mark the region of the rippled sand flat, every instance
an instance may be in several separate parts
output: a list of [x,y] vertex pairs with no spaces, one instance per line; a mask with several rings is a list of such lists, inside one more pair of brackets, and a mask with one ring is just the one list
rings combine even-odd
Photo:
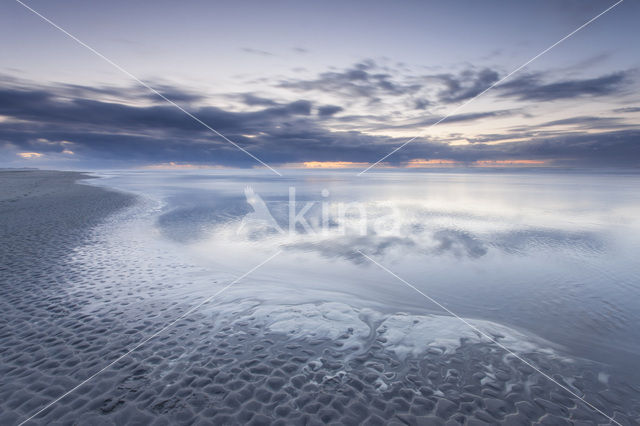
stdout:
[[[566,355],[559,347],[531,334],[488,321],[471,320],[475,326],[494,337],[516,355],[482,337],[456,318],[440,315],[391,312],[325,300],[285,303],[263,298],[251,289],[271,284],[265,277],[252,277],[187,316],[31,420],[30,424],[468,424],[607,424],[611,422],[516,357],[521,357],[622,424],[638,424],[640,413],[640,387],[601,364]],[[72,183],[81,175],[49,172],[0,172],[3,187],[0,204],[2,241],[0,279],[1,324],[0,345],[0,424],[18,424],[152,335],[230,281],[233,275],[194,263],[154,241],[145,232],[135,233],[158,206],[117,192]]]

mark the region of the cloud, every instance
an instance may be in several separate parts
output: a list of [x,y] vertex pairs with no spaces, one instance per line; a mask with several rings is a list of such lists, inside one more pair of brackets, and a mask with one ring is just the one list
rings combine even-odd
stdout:
[[640,107],[625,107],[621,108],[618,108],[613,110],[614,112],[619,113],[629,113],[640,112]]
[[275,100],[263,97],[250,93],[244,93],[237,96],[242,100],[245,105],[252,106],[274,106],[279,104]]
[[446,74],[432,76],[429,78],[437,80],[444,84],[445,88],[438,92],[439,102],[448,103],[460,102],[475,97],[488,88],[500,78],[497,71],[486,68],[478,71],[471,69],[465,70],[458,75]]
[[[500,110],[490,111],[449,115],[443,122],[449,123],[464,122],[469,122],[489,118],[496,118],[512,116],[522,112],[517,108],[514,110]],[[396,125],[381,124],[381,125],[375,127],[376,130],[406,129],[421,128],[432,125],[442,120],[445,116],[439,115],[434,116],[430,115],[414,120],[410,120],[404,123]]]
[[260,49],[253,48],[247,47],[240,48],[243,52],[261,56],[276,56],[274,53]]
[[343,111],[343,108],[339,106],[333,105],[324,105],[326,106],[322,106],[318,107],[318,114],[322,117],[326,117],[331,116],[339,112]]
[[[93,129],[108,127],[118,127],[123,130],[131,130],[168,129],[186,131],[203,131],[204,127],[171,105],[133,106],[121,103],[101,101],[83,98],[69,98],[63,93],[38,89],[33,91],[9,88],[0,89],[0,114],[23,120],[30,120],[39,123],[61,124],[82,126]],[[285,104],[279,104],[253,112],[228,112],[216,107],[209,106],[197,108],[193,111],[199,118],[218,130],[234,130],[244,125],[245,129],[252,130],[259,128],[261,123],[278,119],[284,119],[299,115],[310,115],[312,105],[310,101],[300,100]]]
[[586,96],[605,96],[618,94],[624,90],[630,80],[630,72],[624,71],[619,72],[595,78],[587,79],[565,80],[552,83],[542,83],[542,74],[528,74],[512,80],[497,86],[502,97],[514,97],[520,100],[529,101],[550,101],[562,99],[571,99]]
[[591,133],[577,133],[544,138],[533,139],[526,141],[491,145],[498,148],[503,158],[512,155],[519,158],[538,159],[550,159],[554,164],[572,166],[617,166],[636,167],[640,166],[640,144],[636,141],[640,140],[640,130],[623,130],[593,134]]
[[378,101],[380,96],[389,95],[402,95],[414,93],[421,89],[421,85],[415,83],[407,84],[397,81],[392,74],[385,72],[373,60],[366,60],[341,71],[322,72],[317,78],[304,80],[280,80],[278,87],[302,91],[329,91],[335,93],[367,99],[371,101]]
[[[69,98],[108,99],[116,99],[120,101],[127,100],[138,102],[144,100],[156,103],[163,103],[167,102],[155,93],[144,87],[138,85],[126,87],[118,87],[105,85],[92,87],[72,84],[62,84],[55,88],[56,96]],[[207,99],[201,94],[191,90],[164,83],[154,83],[153,87],[165,97],[177,103],[184,104],[193,104],[201,102]],[[13,87],[32,91],[34,86],[21,81],[14,81]],[[49,91],[52,87],[43,87],[42,90]]]
[[417,99],[415,100],[414,101],[414,108],[417,110],[424,110],[433,103],[426,99]]
[[[139,165],[170,162],[248,167],[256,166],[253,160],[172,106],[165,104],[132,105],[129,101],[105,100],[77,96],[78,92],[88,97],[91,89],[77,88],[72,91],[62,85],[40,86],[5,82],[0,88],[0,144],[9,153],[36,152],[41,154],[71,152],[77,161],[105,166]],[[336,105],[315,106],[305,99],[284,103],[247,95],[244,99],[260,109],[248,111],[233,111],[202,104],[188,109],[196,116],[250,152],[271,164],[317,162],[375,162],[407,139],[368,134],[355,131],[337,131],[326,128],[323,119],[338,112]],[[514,131],[505,131],[485,140],[477,139],[474,144],[450,145],[435,138],[420,137],[386,160],[389,164],[404,165],[415,159],[451,160],[463,164],[485,161],[541,160],[550,164],[574,166],[640,166],[640,130],[629,129],[590,133],[580,127],[571,132],[528,132],[524,141],[495,143],[524,134]],[[519,110],[499,110],[455,115],[449,118],[451,122],[467,121],[514,114]],[[554,121],[565,125],[572,123],[588,127],[589,123],[612,124],[589,116]],[[406,127],[416,126],[419,122],[412,122]]]
[[43,156],[43,154],[36,152],[19,152],[17,155],[22,158],[26,159],[39,158]]
[[[585,97],[600,97],[622,95],[628,92],[637,71],[633,69],[585,79],[554,79],[551,72],[518,73],[502,83],[497,84],[506,74],[496,68],[488,67],[479,68],[468,65],[458,72],[446,73],[419,73],[405,66],[367,59],[347,67],[320,73],[309,79],[280,78],[272,83],[277,89],[287,89],[296,93],[307,93],[311,96],[328,96],[332,103],[348,106],[350,110],[358,110],[363,120],[358,127],[372,129],[371,120],[363,118],[368,114],[377,124],[406,121],[407,117],[415,116],[415,111],[424,111],[434,118],[436,112],[442,114],[441,107],[464,102],[474,98],[493,86],[486,98],[506,98],[517,102],[569,100]],[[569,74],[568,70],[555,70],[559,74]],[[342,117],[345,120],[354,120],[356,116]],[[357,121],[351,121],[351,125],[358,125]]]
[[613,129],[634,128],[638,126],[624,123],[621,118],[615,117],[585,116],[577,116],[564,119],[555,120],[532,126],[529,130],[557,126],[574,126],[580,128],[581,130],[594,129]]
[[[570,79],[553,82],[545,82],[548,76],[544,73],[519,74],[494,87],[496,92],[500,97],[512,97],[524,101],[548,101],[562,99],[570,99],[585,96],[605,96],[618,94],[625,90],[630,82],[635,71],[623,71],[588,79]],[[438,93],[438,101],[442,103],[456,103],[470,99],[478,95],[502,78],[498,71],[488,68],[477,70],[471,67],[456,74],[440,74],[423,76],[428,81],[445,85]]]
[[[156,85],[154,88],[165,97],[176,103],[194,103],[204,101],[205,97],[200,94],[191,92],[168,85]],[[145,87],[146,97],[151,100],[160,102],[164,102],[166,101],[154,93],[148,93]]]
[[572,117],[571,118],[555,120],[547,122],[539,126],[551,126],[573,124],[591,124],[595,122],[602,122],[611,123],[618,120],[617,118],[609,117],[582,116],[581,116]]

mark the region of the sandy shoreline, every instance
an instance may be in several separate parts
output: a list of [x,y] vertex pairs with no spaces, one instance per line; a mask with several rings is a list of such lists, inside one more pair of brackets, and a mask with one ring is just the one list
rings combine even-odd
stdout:
[[[92,177],[84,173],[34,170],[0,170],[0,268],[0,320],[2,333],[0,337],[1,385],[0,424],[15,424],[30,410],[23,409],[15,411],[7,406],[16,387],[15,379],[11,379],[12,374],[24,375],[39,369],[34,366],[34,348],[41,348],[45,353],[48,345],[42,341],[61,331],[52,323],[47,332],[47,324],[73,310],[74,302],[66,293],[66,284],[72,276],[64,268],[65,259],[89,236],[88,231],[113,213],[134,203],[133,196],[75,182]],[[33,401],[27,405],[35,408],[40,401]],[[17,357],[22,360],[14,364]],[[24,360],[30,357],[32,362]],[[21,372],[18,366],[24,366]]]
[[[363,313],[345,305],[323,304],[272,307],[247,298],[226,303],[214,302],[132,353],[33,419],[29,424],[427,424],[596,424],[604,418],[530,368],[495,346],[466,336],[461,342],[455,328],[451,332],[455,340],[445,348],[441,342],[396,354],[402,348],[448,327],[450,317],[404,316],[376,317],[364,322]],[[132,236],[111,246],[87,233],[111,214],[135,202],[132,196],[74,182],[87,176],[74,172],[1,171],[0,216],[2,244],[0,255],[0,424],[17,425],[179,316],[194,302],[188,295],[181,299],[166,289],[180,279],[180,263],[166,269],[167,260],[155,254],[146,259]],[[623,424],[636,424],[638,390],[598,373],[598,366],[541,354],[528,353],[526,358]],[[194,278],[184,266],[185,286]]]
[[[24,262],[24,264],[39,264],[43,262],[53,262],[64,256],[74,240],[77,244],[84,231],[94,226],[109,215],[133,203],[134,197],[126,194],[77,183],[78,180],[93,178],[88,174],[77,172],[44,171],[36,170],[0,170],[0,215],[1,219],[0,238],[4,243],[0,248],[0,259],[3,266],[11,272],[14,268],[13,262]],[[15,269],[21,269],[17,264]]]

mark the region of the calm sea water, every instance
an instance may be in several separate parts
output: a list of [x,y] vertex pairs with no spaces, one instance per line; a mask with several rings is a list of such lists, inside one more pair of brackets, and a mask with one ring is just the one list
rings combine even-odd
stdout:
[[[256,297],[269,303],[286,305],[315,302],[336,302],[388,312],[447,314],[443,309],[362,255],[365,254],[458,316],[489,321],[550,341],[570,356],[588,359],[626,370],[637,365],[640,348],[640,191],[640,175],[572,172],[489,171],[371,172],[358,178],[353,171],[287,171],[283,178],[261,171],[135,171],[99,173],[104,178],[91,182],[141,194],[151,210],[140,216],[126,233],[137,232],[147,243],[202,267],[237,277],[281,250],[281,254],[224,293],[226,298]],[[145,249],[130,255],[145,256]]]

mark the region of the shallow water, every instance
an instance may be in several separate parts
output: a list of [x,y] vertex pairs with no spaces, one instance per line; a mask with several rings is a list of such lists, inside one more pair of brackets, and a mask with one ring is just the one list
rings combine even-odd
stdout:
[[[144,234],[145,248],[157,244],[166,253],[207,269],[238,276],[282,249],[283,253],[220,296],[220,301],[249,297],[274,305],[331,302],[388,313],[447,314],[439,307],[361,255],[366,254],[459,316],[496,323],[548,341],[568,355],[604,363],[624,371],[637,364],[640,351],[640,293],[638,255],[640,251],[640,199],[638,175],[531,172],[468,172],[450,171],[423,173],[375,172],[359,177],[352,172],[297,171],[280,177],[257,171],[142,172],[108,172],[98,183],[142,194],[155,202],[158,212],[138,219],[134,228]],[[246,187],[259,197],[275,220],[271,225],[247,203]],[[294,188],[297,213],[312,203],[292,233],[289,228],[290,188]],[[202,283],[181,290],[200,294]]]
[[[634,256],[638,251],[638,176],[620,174],[447,172],[417,173],[375,172],[363,179],[350,172],[298,171],[280,179],[259,171],[226,171],[186,172],[108,172],[86,184],[106,186],[140,194],[138,203],[111,216],[80,240],[51,242],[59,256],[42,267],[34,266],[29,244],[6,271],[3,332],[1,339],[0,423],[119,424],[446,424],[567,424],[639,424],[640,388],[636,369],[640,338],[634,326],[638,323],[638,268]],[[66,232],[66,217],[82,216],[81,199],[56,205],[56,221],[44,221]],[[38,242],[37,222],[30,238]],[[301,219],[290,228],[291,216]]]

